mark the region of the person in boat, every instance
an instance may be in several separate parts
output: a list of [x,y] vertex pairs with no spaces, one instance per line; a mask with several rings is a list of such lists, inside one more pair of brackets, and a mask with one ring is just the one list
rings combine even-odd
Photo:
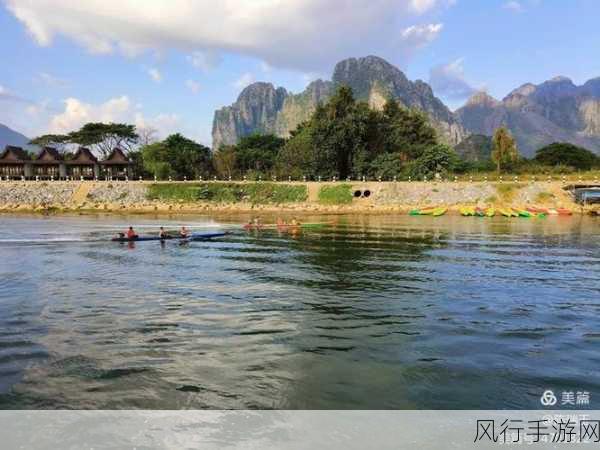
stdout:
[[119,239],[125,239],[125,233],[122,232],[118,232],[116,238]]
[[189,233],[185,226],[182,226],[179,234],[181,238],[187,238],[189,237]]
[[159,238],[162,239],[168,239],[169,237],[168,233],[163,229],[165,228],[161,226],[159,232]]
[[290,223],[291,226],[299,226],[300,224],[298,220],[297,221],[296,217],[293,217]]
[[280,217],[278,219],[277,217],[276,223],[277,227],[284,227],[286,226],[286,222]]
[[259,217],[255,217],[254,220],[253,224],[256,228],[260,228],[262,225],[261,221]]
[[126,234],[126,237],[131,240],[139,238],[138,237],[138,236],[135,232],[132,226],[130,226]]

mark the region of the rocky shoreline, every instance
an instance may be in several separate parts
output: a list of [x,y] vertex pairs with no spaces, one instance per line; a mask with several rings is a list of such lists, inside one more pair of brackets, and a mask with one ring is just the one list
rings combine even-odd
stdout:
[[324,186],[331,186],[333,183],[301,183],[307,185],[308,199],[304,202],[276,204],[272,203],[252,204],[245,202],[221,203],[206,201],[178,201],[152,200],[148,198],[148,188],[152,182],[25,182],[15,181],[11,182],[0,182],[0,213],[32,212],[48,214],[69,213],[75,212],[147,213],[257,212],[324,213],[386,213],[405,212],[412,209],[435,205],[443,205],[453,212],[466,205],[489,206],[511,206],[520,208],[530,205],[570,209],[575,213],[597,212],[598,207],[583,207],[574,203],[570,195],[559,182],[504,183],[470,182],[350,182],[352,191],[362,193],[369,191],[369,197],[361,196],[355,197],[350,204],[326,205],[319,203],[318,192]]

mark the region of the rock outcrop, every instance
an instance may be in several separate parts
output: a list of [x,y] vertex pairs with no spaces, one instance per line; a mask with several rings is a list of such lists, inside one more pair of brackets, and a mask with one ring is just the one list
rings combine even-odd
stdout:
[[300,94],[290,94],[283,88],[276,88],[270,83],[255,83],[244,89],[234,104],[216,111],[213,123],[213,148],[218,148],[222,145],[235,143],[242,137],[256,132],[271,133],[284,137],[300,123],[307,120],[320,102],[325,102],[332,94],[337,86],[344,84],[351,87],[357,99],[366,101],[374,108],[382,108],[388,98],[392,97],[408,107],[421,109],[429,115],[432,124],[444,140],[452,144],[460,142],[467,134],[455,115],[434,95],[430,86],[421,80],[410,81],[400,70],[383,59],[375,56],[361,58],[350,58],[337,63],[331,81],[315,80]]
[[478,93],[468,101],[466,105],[458,110],[457,114],[467,131],[475,134],[492,135],[495,129],[501,126],[507,126],[515,137],[521,154],[528,157],[532,157],[537,149],[554,142],[569,142],[600,153],[600,78],[594,79],[578,87],[567,77],[556,77],[538,85],[526,84],[512,91],[502,101],[498,101],[483,93]]

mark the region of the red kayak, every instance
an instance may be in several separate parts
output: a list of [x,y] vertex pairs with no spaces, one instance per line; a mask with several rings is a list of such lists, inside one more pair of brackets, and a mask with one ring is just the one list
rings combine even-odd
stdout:
[[540,214],[538,213],[548,214],[549,212],[550,211],[546,208],[542,208],[533,206],[531,206],[526,208],[526,209],[528,212],[535,213]]
[[571,210],[564,208],[557,208],[556,210],[560,216],[561,215],[569,216],[573,214]]

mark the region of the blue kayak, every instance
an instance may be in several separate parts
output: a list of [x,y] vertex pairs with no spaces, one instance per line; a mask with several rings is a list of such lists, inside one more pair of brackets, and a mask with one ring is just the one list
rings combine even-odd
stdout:
[[155,241],[178,240],[189,240],[194,241],[205,240],[213,238],[221,237],[230,234],[225,232],[217,232],[213,233],[195,233],[185,238],[177,235],[173,236],[168,236],[163,238],[156,236],[139,236],[135,238],[130,239],[126,237],[120,238],[112,238],[111,240],[114,242],[134,242]]

